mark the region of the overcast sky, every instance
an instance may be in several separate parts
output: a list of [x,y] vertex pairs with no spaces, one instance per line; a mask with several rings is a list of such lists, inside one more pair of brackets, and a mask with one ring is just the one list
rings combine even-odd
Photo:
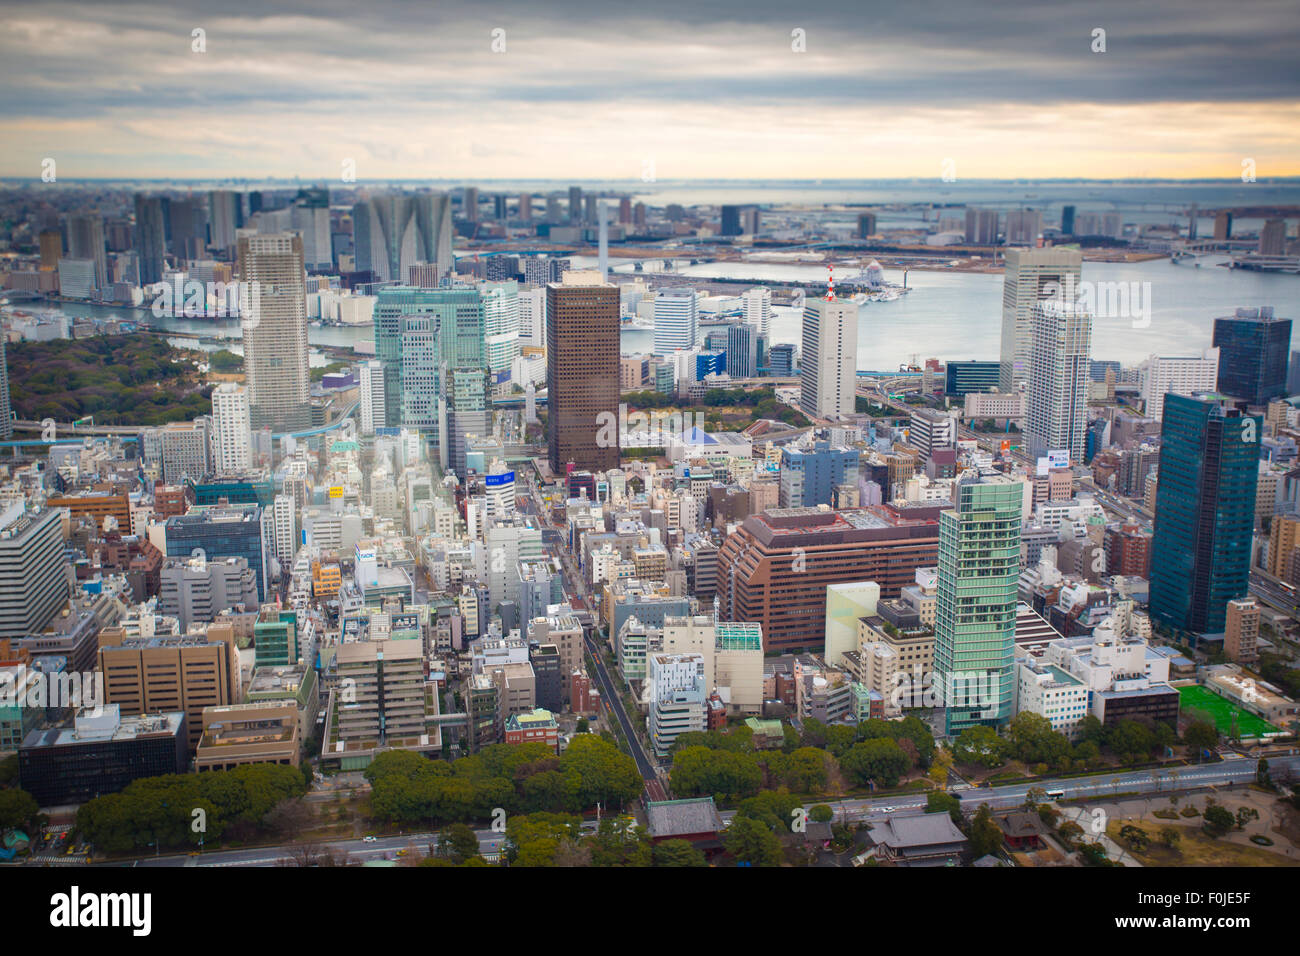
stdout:
[[[85,176],[166,177],[289,176],[336,181],[350,159],[359,178],[834,178],[939,177],[948,168],[958,178],[1075,177],[1239,177],[1243,158],[1254,159],[1259,178],[1300,174],[1300,20],[1294,0],[1106,0],[1102,2],[768,2],[561,0],[468,3],[394,0],[126,3],[0,3],[0,175],[40,176],[42,158],[55,158],[60,181]],[[1105,30],[1105,53],[1092,52],[1097,28]],[[204,30],[205,52],[193,52],[195,29]],[[799,29],[807,52],[792,51]]]

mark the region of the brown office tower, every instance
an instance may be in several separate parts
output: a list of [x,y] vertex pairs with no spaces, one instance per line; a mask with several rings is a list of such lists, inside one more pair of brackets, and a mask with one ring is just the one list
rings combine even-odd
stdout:
[[563,475],[570,461],[579,469],[600,472],[619,467],[618,409],[620,394],[620,348],[619,289],[612,284],[602,282],[597,271],[565,272],[561,282],[547,284],[547,399],[549,463],[554,474]]
[[879,584],[882,598],[898,598],[901,588],[914,583],[916,569],[938,564],[939,514],[952,506],[946,501],[940,506],[878,506],[839,512],[808,508],[774,509],[746,518],[739,529],[725,539],[717,557],[717,596],[720,620],[762,624],[764,652],[821,647],[825,642],[826,587],[831,584],[872,581]]

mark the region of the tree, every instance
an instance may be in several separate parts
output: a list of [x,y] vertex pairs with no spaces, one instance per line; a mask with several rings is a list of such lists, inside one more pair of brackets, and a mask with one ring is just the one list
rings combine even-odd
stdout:
[[1041,787],[1031,787],[1027,790],[1025,799],[1022,809],[1028,812],[1035,812],[1046,799],[1046,790]]
[[1237,810],[1235,818],[1237,829],[1244,829],[1246,824],[1259,818],[1259,812],[1251,807],[1243,806]]
[[755,866],[778,866],[781,861],[781,846],[775,834],[760,822],[751,818],[739,816],[733,819],[726,832],[723,842],[726,851],[739,862]]
[[1181,838],[1179,832],[1175,827],[1169,826],[1163,826],[1159,832],[1159,838],[1162,844],[1171,850],[1175,848]]
[[479,854],[479,842],[477,834],[468,825],[461,823],[453,823],[443,828],[439,833],[437,841],[437,853],[459,864],[470,858]]
[[1207,807],[1204,813],[1204,829],[1213,836],[1221,836],[1233,829],[1237,822],[1232,813],[1221,806],[1214,804]]
[[1219,737],[1217,730],[1214,724],[1208,721],[1198,720],[1193,720],[1184,732],[1183,739],[1187,747],[1195,753],[1198,761],[1203,751],[1212,750],[1217,746]]
[[1061,824],[1057,830],[1058,835],[1067,849],[1072,849],[1083,835],[1084,831],[1082,826],[1072,820]]
[[901,776],[908,771],[909,762],[907,757],[895,741],[886,739],[874,739],[855,744],[840,760],[841,768],[857,786],[861,786],[870,781],[887,788],[896,786]]
[[1001,848],[1005,836],[993,819],[991,810],[988,804],[981,804],[971,821],[969,839],[972,854],[977,858],[994,853]]
[[589,732],[589,720],[585,717],[581,717],[577,722],[575,730],[575,733],[580,734],[585,734]]
[[1120,838],[1126,842],[1131,849],[1139,852],[1149,847],[1150,839],[1142,828],[1132,824],[1125,824],[1119,831]]
[[1257,784],[1268,789],[1273,789],[1273,785],[1268,762],[1266,758],[1261,757],[1258,762],[1257,767],[1256,778]]
[[0,790],[0,831],[11,828],[25,827],[35,820],[40,811],[39,806],[34,798],[26,791],[17,788]]
[[670,839],[655,845],[653,849],[653,865],[657,867],[703,867],[708,865],[703,853],[686,839]]
[[961,801],[953,794],[943,791],[932,790],[927,793],[926,813],[948,812],[955,823],[961,824]]
[[962,731],[953,744],[952,751],[954,759],[959,763],[980,765],[991,769],[1004,764],[1006,744],[991,727],[980,725],[975,725]]

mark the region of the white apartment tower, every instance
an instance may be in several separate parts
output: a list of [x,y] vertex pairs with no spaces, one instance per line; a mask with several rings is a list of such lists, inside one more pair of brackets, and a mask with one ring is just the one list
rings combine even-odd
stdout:
[[1032,249],[1008,249],[1005,254],[999,392],[1010,393],[1024,386],[1028,379],[1030,352],[1030,320],[1035,305],[1044,298],[1057,295],[1057,291],[1067,285],[1071,276],[1076,288],[1081,276],[1082,253],[1078,249],[1036,248]]
[[678,350],[689,350],[695,348],[698,337],[698,316],[695,290],[691,288],[660,289],[654,300],[654,341],[653,352],[655,356],[666,357]]
[[215,470],[221,474],[236,474],[248,471],[252,466],[250,413],[248,395],[245,388],[234,383],[222,383],[215,388],[212,394],[213,426],[213,453]]
[[362,435],[374,435],[377,427],[385,422],[385,389],[383,364],[378,360],[371,360],[361,364],[359,368],[359,410]]
[[1196,392],[1216,392],[1219,364],[1219,348],[1210,348],[1202,351],[1199,356],[1163,357],[1152,355],[1140,366],[1142,395],[1146,416],[1158,421],[1162,419],[1164,399],[1168,393],[1189,396]]
[[827,297],[807,300],[803,316],[800,408],[811,417],[826,419],[852,415],[855,409],[855,391],[858,326],[858,306],[850,300],[837,299],[829,292]]
[[744,321],[755,329],[755,334],[770,335],[770,326],[772,313],[771,294],[769,289],[761,287],[755,287],[744,292],[741,297],[743,309]]
[[238,240],[238,256],[241,278],[248,283],[248,303],[242,322],[246,375],[252,424],[256,427],[270,427],[276,432],[289,432],[309,428],[311,424],[304,258],[301,236],[291,233],[241,235]]
[[1031,455],[1036,458],[1045,455],[1048,450],[1069,450],[1072,462],[1082,462],[1084,458],[1087,417],[1087,394],[1090,375],[1090,345],[1093,316],[1076,304],[1058,300],[1043,300],[1036,305],[1031,316],[1031,350],[1027,396],[1026,438]]

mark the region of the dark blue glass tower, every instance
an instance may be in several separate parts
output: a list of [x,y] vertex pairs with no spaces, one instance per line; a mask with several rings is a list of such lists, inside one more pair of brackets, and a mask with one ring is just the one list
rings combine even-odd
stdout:
[[1169,393],[1165,399],[1162,442],[1157,483],[1149,606],[1152,620],[1174,629],[1199,634],[1223,632],[1227,601],[1246,596],[1248,591],[1260,444],[1263,434],[1262,417],[1245,415],[1221,395],[1206,394],[1189,397]]
[[1215,319],[1213,345],[1221,350],[1217,389],[1224,394],[1246,400],[1249,404],[1262,406],[1272,399],[1287,395],[1287,376],[1292,326],[1291,320],[1274,318],[1272,308],[1265,307],[1256,309],[1237,309],[1234,316]]

